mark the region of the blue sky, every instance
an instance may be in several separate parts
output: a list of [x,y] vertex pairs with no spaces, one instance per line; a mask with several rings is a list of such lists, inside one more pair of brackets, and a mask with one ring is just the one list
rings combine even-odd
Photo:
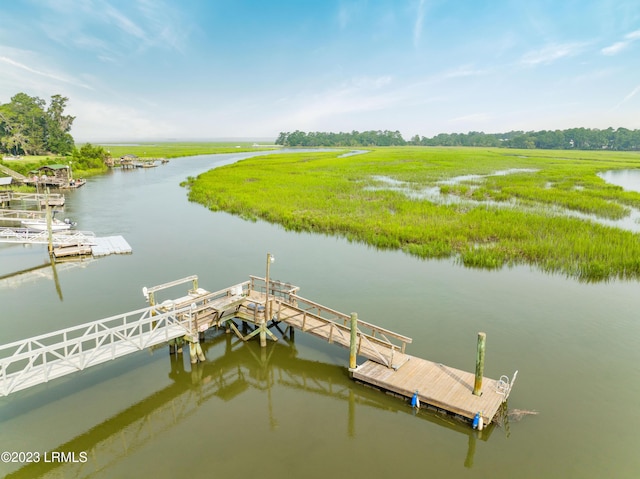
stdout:
[[304,131],[399,130],[405,138],[451,132],[623,127],[640,129],[640,0],[627,0],[195,0],[13,0],[0,3],[0,102],[5,103],[18,91],[48,100],[54,93],[69,97],[67,111],[76,116],[72,132],[77,141],[242,138],[275,138],[280,131]]

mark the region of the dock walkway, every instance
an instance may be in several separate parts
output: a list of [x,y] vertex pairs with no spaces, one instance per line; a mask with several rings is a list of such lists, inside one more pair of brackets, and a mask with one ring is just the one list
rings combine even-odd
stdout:
[[[52,254],[56,257],[84,254],[91,254],[96,257],[112,254],[128,254],[132,253],[132,248],[122,236],[97,237],[94,232],[74,230],[66,230],[51,233],[51,242],[54,248]],[[0,243],[43,244],[49,244],[49,233],[45,231],[39,231],[23,228],[0,227]]]
[[[268,328],[282,324],[350,349],[350,374],[354,380],[409,399],[417,393],[421,406],[435,408],[470,421],[480,412],[486,425],[490,424],[503,402],[507,400],[513,384],[504,375],[497,381],[406,354],[406,346],[412,342],[410,338],[358,319],[356,314],[347,315],[299,296],[299,288],[288,283],[251,276],[250,280],[215,292],[199,288],[197,276],[193,275],[182,279],[142,289],[150,307],[29,339],[0,346],[0,397],[166,341],[174,348],[179,340],[188,342],[192,363],[206,360],[199,342],[207,328],[224,326],[246,342],[257,334],[278,341]],[[189,282],[193,285],[185,296],[159,302],[157,297],[160,292]],[[235,321],[243,321],[243,328],[253,326],[253,331],[243,336]],[[473,395],[474,383],[481,378],[482,386],[478,395]],[[356,366],[356,355],[367,359],[363,364]]]
[[41,206],[64,206],[65,202],[65,197],[63,194],[55,193],[50,193],[46,194],[40,193],[27,193],[17,192],[10,190],[0,191],[0,204],[4,203],[15,202],[34,204]]
[[189,319],[184,316],[185,311],[174,310],[158,314],[152,306],[142,309],[19,341],[0,346],[0,396],[4,396],[126,355],[170,340],[187,334],[190,330]]
[[372,385],[404,397],[412,397],[416,392],[421,403],[453,414],[469,420],[473,419],[476,413],[481,412],[485,424],[489,424],[506,398],[506,391],[500,381],[484,378],[480,395],[473,395],[475,374],[409,355],[406,363],[402,368],[395,370],[383,366],[373,361],[368,361],[356,368],[352,373],[354,379],[363,383]]
[[22,182],[28,179],[27,178],[27,177],[3,165],[0,165],[0,172],[4,173],[9,176],[10,176],[15,179]]

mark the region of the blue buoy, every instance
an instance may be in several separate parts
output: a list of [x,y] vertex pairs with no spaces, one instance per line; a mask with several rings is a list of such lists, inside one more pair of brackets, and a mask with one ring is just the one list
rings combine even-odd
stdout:
[[420,404],[418,396],[418,391],[416,391],[412,397],[411,402],[411,407],[418,408],[420,407]]
[[473,425],[472,423],[473,429],[477,429],[479,425],[480,421],[480,414],[478,411],[475,416],[473,420]]

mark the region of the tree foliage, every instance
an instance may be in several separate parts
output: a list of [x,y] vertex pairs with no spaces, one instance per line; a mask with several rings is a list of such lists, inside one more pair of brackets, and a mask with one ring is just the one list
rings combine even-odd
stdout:
[[281,132],[276,140],[276,144],[295,147],[302,146],[312,147],[319,146],[401,146],[406,144],[399,131],[367,131],[363,132],[353,131],[349,133],[342,132],[338,133],[312,132],[307,133],[297,130],[293,132]]
[[631,130],[624,128],[613,129],[609,128],[604,130],[581,128],[571,128],[566,130],[518,131],[512,131],[505,133],[488,134],[481,132],[442,134],[429,138],[414,136],[409,144],[428,146],[461,146],[500,147],[524,149],[544,149],[611,150],[640,150],[640,130]]
[[0,152],[16,155],[37,155],[50,153],[62,155],[72,154],[74,142],[70,132],[74,117],[63,113],[69,99],[57,94],[52,96],[48,109],[45,101],[37,97],[32,97],[24,93],[19,93],[12,97],[10,103],[0,104]]
[[295,147],[304,146],[308,147],[327,146],[347,147],[364,146],[396,146],[409,145],[432,146],[448,146],[497,147],[527,149],[538,149],[618,150],[640,150],[640,130],[631,130],[624,128],[599,130],[599,129],[574,128],[565,130],[519,131],[512,131],[504,133],[488,133],[471,131],[467,133],[442,133],[430,138],[416,135],[406,142],[398,131],[372,131],[344,133],[311,132],[307,133],[297,130],[293,132],[280,132],[275,144]]
[[100,169],[104,168],[105,160],[107,159],[108,155],[107,151],[101,146],[95,146],[89,143],[83,145],[80,149],[74,148],[72,155],[74,166],[77,169],[83,170]]

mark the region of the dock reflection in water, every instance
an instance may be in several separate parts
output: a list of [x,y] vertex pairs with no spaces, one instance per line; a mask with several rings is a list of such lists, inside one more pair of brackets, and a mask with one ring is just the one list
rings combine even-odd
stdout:
[[[325,418],[338,430],[342,427],[346,436],[352,438],[358,435],[357,415],[362,408],[372,408],[391,413],[405,414],[467,436],[467,455],[461,459],[466,467],[472,467],[475,453],[477,440],[487,440],[497,426],[492,424],[482,431],[474,431],[467,424],[435,411],[411,409],[406,400],[387,396],[374,389],[353,382],[344,367],[309,359],[300,358],[293,337],[281,336],[277,343],[269,343],[268,348],[260,348],[257,342],[244,342],[222,330],[210,329],[202,346],[208,359],[205,363],[190,364],[187,353],[171,355],[168,376],[172,381],[170,385],[138,402],[67,442],[54,447],[55,451],[73,452],[76,458],[82,458],[81,453],[87,453],[87,460],[74,462],[43,462],[31,463],[5,476],[9,478],[25,478],[48,477],[55,472],[55,477],[90,477],[99,476],[154,441],[158,436],[171,433],[173,429],[193,416],[207,403],[217,397],[224,404],[242,400],[252,389],[266,395],[266,402],[253,403],[247,406],[258,410],[269,430],[273,432],[278,428],[278,416],[275,412],[274,389],[282,387],[338,400],[344,407],[345,415]],[[18,415],[27,414],[36,404],[26,402],[16,406]],[[67,394],[61,384],[55,391],[62,396]],[[167,347],[159,347],[155,354],[167,354]],[[210,427],[221,433],[215,421],[212,417]]]

